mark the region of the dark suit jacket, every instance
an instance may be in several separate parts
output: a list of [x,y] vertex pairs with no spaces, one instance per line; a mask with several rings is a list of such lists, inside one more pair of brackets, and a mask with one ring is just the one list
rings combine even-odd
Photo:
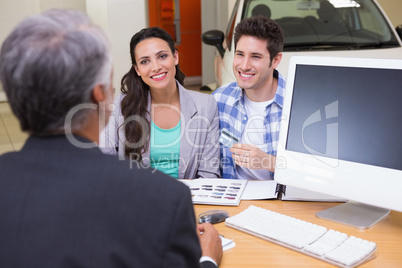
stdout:
[[[102,154],[98,148],[84,149],[73,146],[63,135],[45,138],[30,137],[21,151],[0,155],[0,267],[38,267],[42,268],[71,267],[89,267],[93,268],[110,267],[200,267],[199,261],[201,250],[195,229],[196,225],[189,189],[183,184],[159,172],[152,174],[151,170],[138,169],[128,162],[119,160],[115,157]],[[202,267],[215,267],[211,262],[205,262]]]

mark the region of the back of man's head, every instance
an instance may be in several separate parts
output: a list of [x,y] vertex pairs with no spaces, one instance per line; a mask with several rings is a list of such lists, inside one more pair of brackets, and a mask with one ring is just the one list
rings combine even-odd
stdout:
[[[101,30],[93,25],[85,14],[77,11],[67,10],[51,10],[38,15],[32,16],[19,23],[3,43],[0,53],[0,79],[2,83],[12,110],[19,120],[21,125],[21,129],[35,135],[48,135],[64,133],[64,123],[66,116],[70,110],[80,104],[91,102],[92,90],[96,84],[100,84],[108,88],[111,82],[111,73],[112,65],[106,37]],[[86,121],[91,110],[82,109],[73,116],[72,127],[73,131],[80,128]]]

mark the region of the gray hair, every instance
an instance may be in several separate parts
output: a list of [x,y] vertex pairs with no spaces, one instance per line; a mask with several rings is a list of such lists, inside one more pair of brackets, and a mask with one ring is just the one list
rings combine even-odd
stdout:
[[[96,84],[104,85],[105,89],[110,88],[111,80],[112,62],[107,39],[102,30],[92,24],[87,16],[82,12],[70,10],[50,10],[41,14],[30,17],[20,22],[3,43],[0,53],[0,79],[2,83],[12,110],[19,120],[21,125],[21,129],[35,135],[47,135],[64,133],[64,124],[65,118],[69,111],[76,106],[85,103],[92,103],[92,90]],[[94,110],[83,109],[76,113],[73,118],[71,127],[73,131],[79,129],[86,121],[90,112]]]

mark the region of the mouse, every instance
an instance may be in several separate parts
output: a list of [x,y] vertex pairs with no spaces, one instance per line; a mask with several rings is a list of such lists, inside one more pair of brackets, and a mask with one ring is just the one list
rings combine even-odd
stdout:
[[229,217],[229,213],[223,210],[212,210],[204,212],[198,215],[198,223],[202,224],[203,223],[209,223],[214,224],[225,221],[225,219]]

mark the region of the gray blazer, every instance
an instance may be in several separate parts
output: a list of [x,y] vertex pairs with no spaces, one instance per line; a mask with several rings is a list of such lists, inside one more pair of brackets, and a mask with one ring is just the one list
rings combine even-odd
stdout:
[[[211,95],[185,89],[177,82],[179,91],[181,110],[181,132],[180,149],[179,170],[178,179],[210,178],[220,177],[219,165],[220,161],[219,148],[219,121],[216,101]],[[120,104],[125,95],[121,94],[115,101],[115,108],[105,129],[101,132],[99,146],[104,153],[113,154],[117,154],[116,147],[118,148],[124,148],[125,136],[123,128],[118,128],[124,121],[121,111]],[[142,165],[149,166],[150,149],[149,144],[146,152],[142,155],[143,159]],[[124,158],[124,149],[118,149],[119,158]],[[148,105],[148,111],[151,112],[151,103],[149,100]]]

